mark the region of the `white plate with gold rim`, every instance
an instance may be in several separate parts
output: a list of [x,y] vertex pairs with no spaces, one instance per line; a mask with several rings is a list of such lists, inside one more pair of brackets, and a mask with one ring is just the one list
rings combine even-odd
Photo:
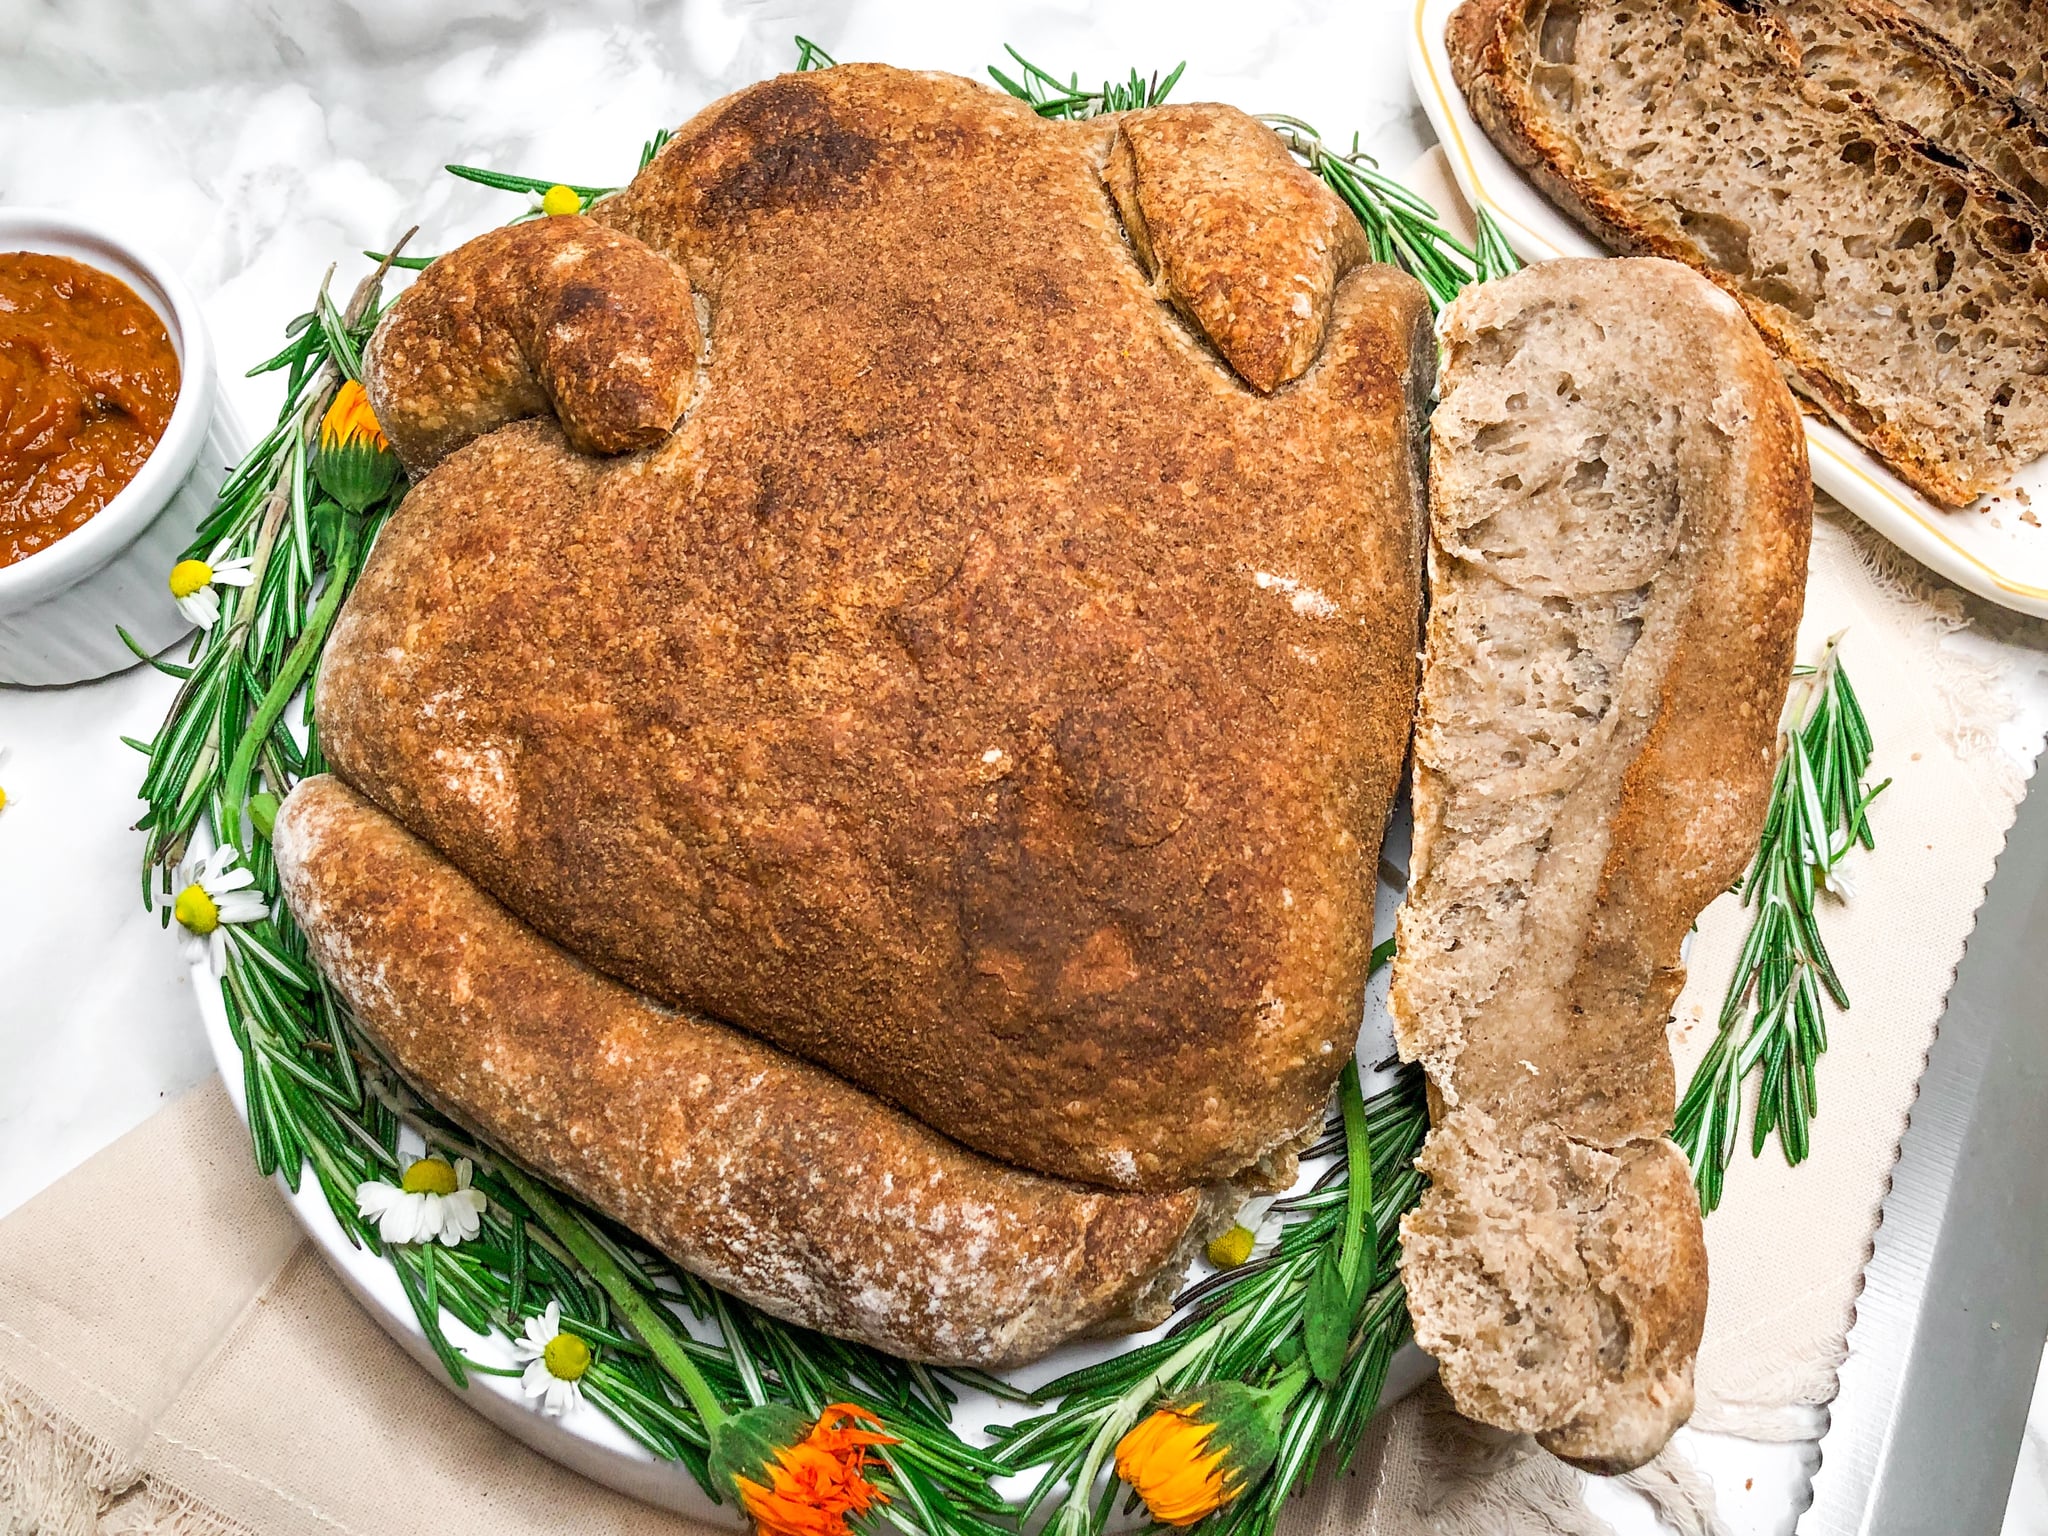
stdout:
[[[1908,486],[1832,423],[1807,415],[1805,425],[1814,482],[1900,548],[1931,569],[1994,603],[2041,618],[2048,613],[2048,457],[2024,467],[2010,491],[1955,510],[1942,509]],[[1412,81],[1446,155],[1451,173],[1467,201],[1492,213],[1512,247],[1524,260],[1606,255],[1606,251],[1548,200],[1487,138],[1452,77],[1443,32],[1460,0],[1413,0],[1408,43]]]

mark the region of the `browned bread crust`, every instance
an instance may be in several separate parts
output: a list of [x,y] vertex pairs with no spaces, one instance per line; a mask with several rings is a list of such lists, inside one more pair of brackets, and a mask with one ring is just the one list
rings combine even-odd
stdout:
[[[1392,267],[1362,266],[1334,278],[1322,351],[1296,381],[1259,395],[1158,297],[1120,228],[1102,176],[1117,123],[1049,124],[1012,100],[954,78],[856,65],[764,82],[706,110],[600,213],[684,268],[709,312],[707,378],[678,431],[644,455],[604,462],[568,451],[552,422],[519,422],[469,444],[417,484],[385,530],[328,644],[317,697],[321,741],[337,771],[546,935],[645,993],[731,1021],[882,1095],[949,1135],[1012,1163],[1111,1186],[1172,1189],[1259,1168],[1284,1178],[1293,1137],[1316,1121],[1361,1020],[1377,846],[1405,755],[1418,667],[1422,487],[1418,445],[1435,353],[1422,288]],[[1291,281],[1221,249],[1214,232],[1187,247],[1184,291],[1205,294],[1202,260],[1238,261],[1247,280]],[[1146,203],[1157,229],[1201,227],[1169,194]],[[1292,328],[1293,306],[1226,305]]]
[[282,889],[319,962],[377,1046],[431,1101],[506,1154],[632,1228],[689,1271],[776,1316],[916,1360],[987,1367],[1019,1365],[1076,1336],[1148,1325],[1163,1318],[1186,1260],[1217,1208],[1194,1189],[1152,1196],[1101,1191],[1014,1170],[965,1151],[832,1075],[718,1023],[657,1007],[565,954],[505,911],[432,850],[334,778],[304,780],[278,814],[275,844]]
[[1195,103],[1144,110],[1119,117],[1105,177],[1134,247],[1164,296],[1196,324],[1247,382],[1267,393],[1304,372],[1321,349],[1337,280],[1369,257],[1363,230],[1350,210],[1290,154],[1270,129],[1232,108]]
[[1433,1182],[1403,1226],[1403,1267],[1417,1334],[1464,1413],[1518,1431],[1591,1470],[1618,1471],[1648,1460],[1688,1415],[1707,1284],[1699,1205],[1671,1131],[1675,1085],[1665,1029],[1684,975],[1679,950],[1696,915],[1741,873],[1761,827],[1804,592],[1812,497],[1798,413],[1766,350],[1734,304],[1684,267],[1658,260],[1551,261],[1467,293],[1447,312],[1442,402],[1432,420],[1432,595],[1414,773],[1415,847],[1390,996],[1400,1050],[1430,1073],[1434,1127],[1419,1164]]
[[588,453],[613,454],[644,448],[666,437],[683,412],[696,376],[699,329],[686,277],[638,241],[581,216],[534,220],[487,232],[433,263],[387,313],[364,352],[365,381],[378,419],[409,472],[417,479],[456,448],[513,420],[554,412],[573,447]]
[[[1804,395],[1930,499],[1954,506],[2007,486],[2015,467],[2048,450],[2048,402],[2039,385],[2048,350],[2041,295],[2048,292],[2048,226],[1989,173],[1957,165],[1908,128],[1863,105],[1802,82],[1800,45],[1784,23],[1759,5],[1708,0],[1661,0],[1647,8],[1610,0],[1465,0],[1446,29],[1453,73],[1487,134],[1567,213],[1614,250],[1684,261],[1736,298]],[[1576,117],[1597,75],[1615,103],[1650,88],[1623,77],[1593,35],[1596,23],[1644,28],[1667,21],[1668,63],[1701,98],[1668,111],[1626,147],[1587,141]],[[1651,184],[1632,150],[1686,133],[1708,116],[1726,129],[1711,153],[1739,157],[1747,188],[1768,170],[1776,201],[1767,213],[1726,204],[1711,155],[1675,184]],[[1754,260],[1749,240],[1769,241],[1783,230],[1798,259]],[[1579,38],[1585,37],[1586,79],[1579,78]],[[1856,202],[1865,181],[1873,190],[1867,207]],[[1816,304],[1833,307],[1819,324],[1812,319]]]

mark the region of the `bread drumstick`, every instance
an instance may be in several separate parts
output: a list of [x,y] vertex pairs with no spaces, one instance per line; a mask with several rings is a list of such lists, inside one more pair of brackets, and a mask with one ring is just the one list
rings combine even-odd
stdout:
[[586,967],[514,918],[438,854],[332,776],[302,781],[276,817],[275,846],[282,890],[320,965],[390,1062],[437,1105],[496,1149],[630,1227],[690,1272],[778,1317],[920,1361],[996,1368],[1027,1362],[1070,1338],[1148,1325],[1163,1318],[1188,1257],[1232,1203],[1225,1191],[1118,1194],[1016,1170],[962,1149],[840,1079],[722,1024],[661,1008]]

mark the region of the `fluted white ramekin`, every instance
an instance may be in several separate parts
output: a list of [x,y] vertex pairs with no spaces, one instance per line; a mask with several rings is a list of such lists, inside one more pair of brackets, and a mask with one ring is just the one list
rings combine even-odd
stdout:
[[56,542],[0,570],[0,682],[37,685],[65,684],[103,676],[137,662],[115,630],[121,625],[151,654],[162,650],[192,628],[176,609],[167,584],[168,572],[193,535],[241,445],[224,411],[218,411],[212,346],[193,294],[170,267],[86,218],[50,210],[0,208],[0,252],[29,251],[70,257],[121,279],[162,318],[182,369],[180,393],[163,436],[134,479],[84,525]]

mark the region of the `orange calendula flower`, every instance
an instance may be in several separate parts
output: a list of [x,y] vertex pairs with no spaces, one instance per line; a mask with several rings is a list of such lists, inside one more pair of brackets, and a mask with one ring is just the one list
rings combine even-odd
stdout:
[[331,498],[352,512],[362,513],[390,491],[398,475],[398,461],[360,383],[350,379],[342,384],[321,421],[318,449],[312,462],[316,479]]
[[363,386],[354,379],[342,383],[322,420],[320,434],[322,448],[341,447],[363,439],[379,449],[389,449],[389,442],[372,409]]
[[1190,1526],[1230,1502],[1267,1470],[1277,1456],[1279,1416],[1298,1392],[1306,1373],[1293,1369],[1270,1388],[1253,1388],[1234,1381],[1214,1381],[1163,1402],[1122,1437],[1114,1453],[1118,1475],[1136,1491],[1155,1520],[1174,1527]]
[[851,1404],[830,1405],[813,1425],[795,1410],[772,1404],[747,1410],[720,1425],[713,1437],[713,1468],[731,1487],[763,1536],[848,1536],[847,1516],[864,1514],[887,1498],[864,1477],[871,1447],[896,1443],[893,1437],[857,1425],[880,1425],[875,1416]]
[[1187,1526],[1220,1508],[1237,1490],[1227,1483],[1225,1450],[1208,1450],[1216,1428],[1181,1409],[1162,1406],[1142,1420],[1119,1441],[1115,1455],[1118,1475],[1137,1492],[1155,1519],[1171,1526]]

